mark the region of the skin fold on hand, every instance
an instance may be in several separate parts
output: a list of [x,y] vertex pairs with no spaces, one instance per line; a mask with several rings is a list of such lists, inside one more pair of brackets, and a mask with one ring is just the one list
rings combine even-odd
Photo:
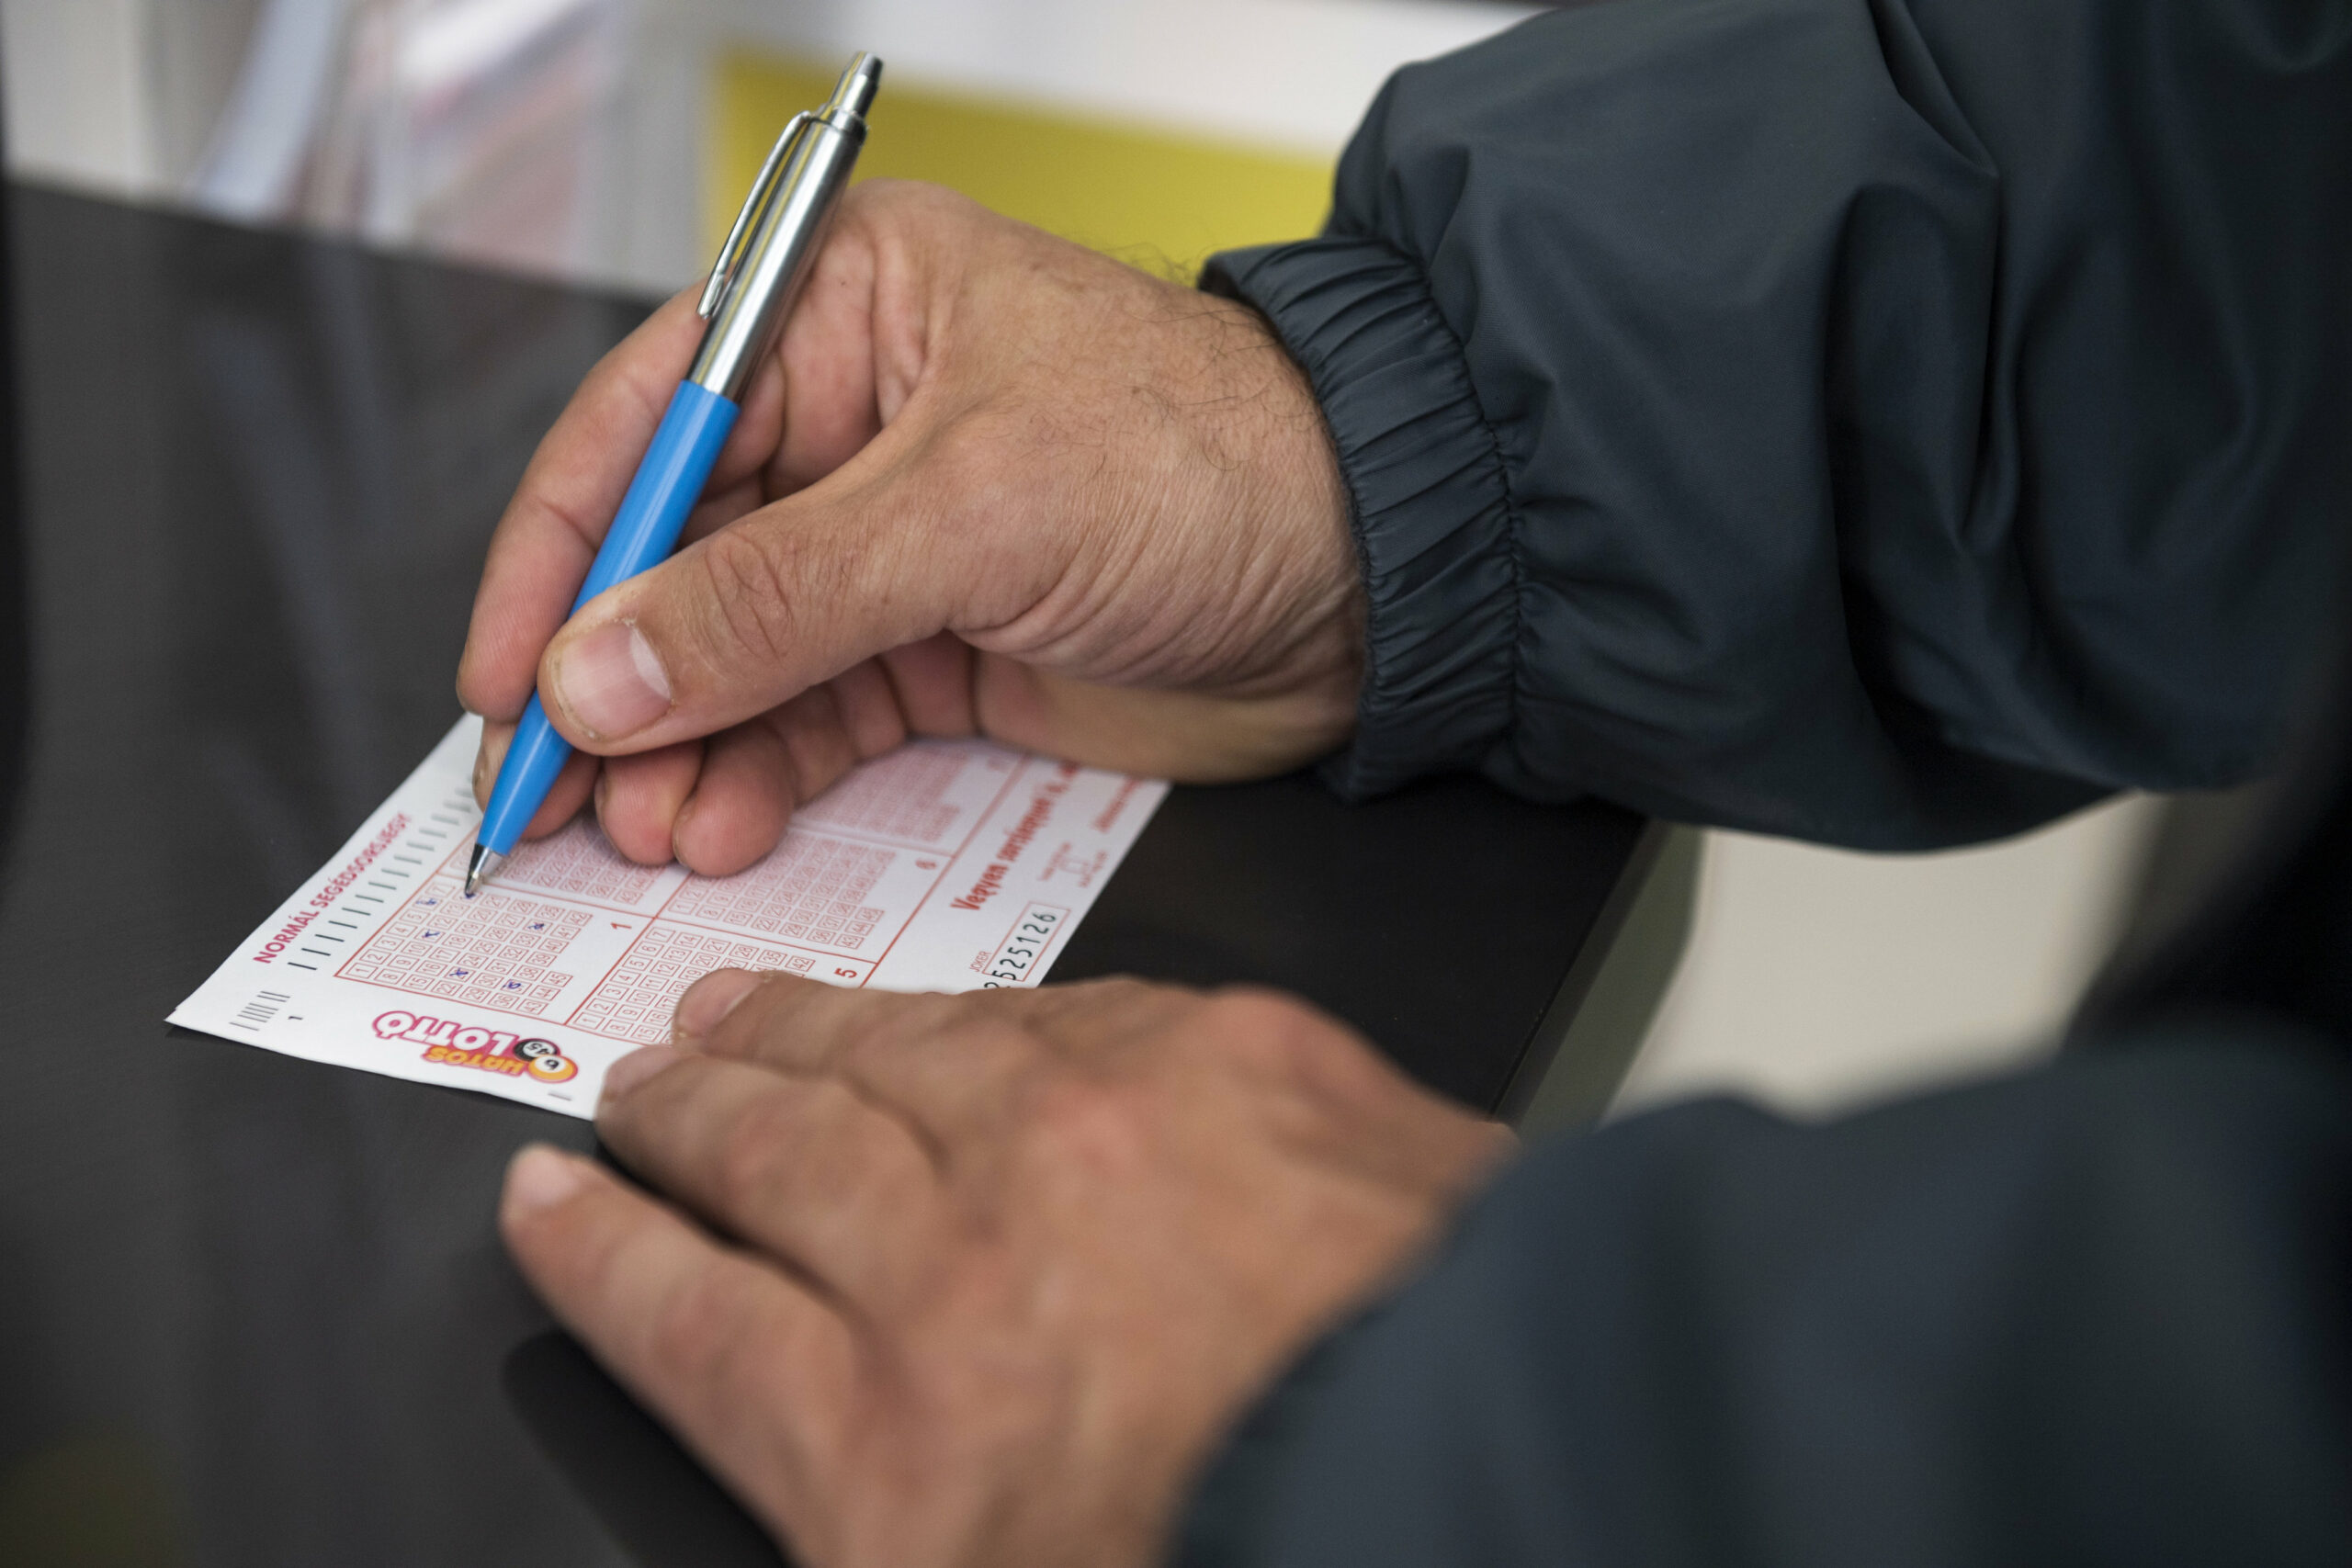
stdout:
[[531,827],[537,835],[567,821],[592,794],[611,840],[632,859],[728,874],[773,849],[792,809],[856,763],[916,735],[984,735],[1069,760],[1196,782],[1264,776],[1329,752],[1351,730],[1361,674],[1362,589],[1337,463],[1310,388],[1261,319],[1246,308],[1147,276],[931,186],[875,180],[850,192],[775,352],[758,374],[678,556],[565,617],[700,332],[690,292],[672,300],[597,367],[542,444],[493,537],[459,671],[460,700],[489,721],[475,788],[484,797],[535,681],[558,729],[581,750]]
[[674,1048],[650,1048],[615,1065],[598,1114],[601,1137],[649,1191],[545,1145],[526,1148],[510,1168],[500,1219],[511,1252],[552,1310],[813,1568],[1116,1568],[1156,1561],[1188,1483],[1238,1411],[1315,1334],[1408,1269],[1512,1145],[1509,1133],[1418,1089],[1334,1021],[1271,992],[1199,993],[1125,980],[950,997],[852,992],[788,977],[718,972],[681,1000]]

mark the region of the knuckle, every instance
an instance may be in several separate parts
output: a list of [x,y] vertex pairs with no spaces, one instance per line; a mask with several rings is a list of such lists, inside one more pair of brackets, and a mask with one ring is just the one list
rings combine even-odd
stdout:
[[708,611],[699,630],[707,654],[721,667],[745,660],[770,666],[797,644],[795,576],[775,531],[738,525],[717,533],[705,541],[700,556]]
[[889,1051],[919,1041],[923,1054],[934,1060],[953,1060],[971,1073],[975,1081],[993,1080],[1017,1098],[1035,1093],[1045,1067],[1042,1045],[1027,1029],[1001,1016],[986,1000],[997,993],[978,992],[943,995],[935,1004],[926,998],[922,1010],[910,1009],[855,1044],[859,1053]]
[[1230,1058],[1244,1065],[1270,1072],[1289,1073],[1325,1064],[1343,1052],[1348,1038],[1312,1009],[1281,993],[1249,987],[1232,987],[1214,993],[1205,1003],[1200,1023],[1204,1035]]
[[1219,1034],[1234,1037],[1286,1037],[1308,1032],[1322,1021],[1303,1004],[1281,993],[1252,987],[1235,987],[1218,989],[1207,998],[1204,1021]]
[[647,1354],[663,1382],[673,1386],[695,1387],[708,1384],[722,1373],[745,1329],[746,1304],[739,1283],[729,1274],[715,1270],[697,1270],[675,1281],[662,1294],[648,1329]]
[[980,989],[962,992],[908,993],[886,1010],[876,1010],[872,1029],[858,1043],[861,1047],[921,1043],[924,1049],[944,1054],[953,1051],[970,1053],[975,1062],[1000,1072],[1038,1059],[1043,1046],[1029,1029],[1007,1010],[1006,998],[1018,993]]
[[1115,1005],[1136,1005],[1170,995],[1173,988],[1163,983],[1156,983],[1133,975],[1120,974],[1079,982],[1069,987],[1071,991],[1084,992],[1103,1002]]
[[715,1160],[715,1201],[728,1213],[738,1215],[758,1207],[775,1191],[797,1146],[796,1134],[802,1120],[788,1096],[764,1096],[741,1111],[721,1136]]
[[1150,1120],[1145,1100],[1122,1082],[1089,1075],[1062,1072],[1045,1076],[1031,1091],[1028,1120],[1040,1156],[1058,1165],[1095,1170],[1128,1169],[1139,1162],[1150,1142]]
[[1151,1003],[1152,998],[1184,996],[1180,987],[1146,981],[1131,975],[1119,974],[1052,984],[1014,1001],[1017,993],[972,993],[999,999],[989,1005],[1021,1005],[1047,1010],[1047,1017],[1080,1019],[1091,1022],[1117,1016]]

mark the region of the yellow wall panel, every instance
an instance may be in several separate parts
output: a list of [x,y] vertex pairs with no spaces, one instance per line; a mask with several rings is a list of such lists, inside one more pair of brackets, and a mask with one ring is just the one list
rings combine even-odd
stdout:
[[[857,175],[922,179],[951,186],[1000,211],[1153,270],[1188,278],[1213,251],[1236,245],[1301,237],[1317,230],[1328,209],[1332,168],[1321,160],[1095,120],[1069,113],[894,84],[886,77]],[[749,51],[723,56],[718,72],[707,206],[710,244],[714,252],[777,131],[792,114],[822,102],[832,89],[836,70]]]

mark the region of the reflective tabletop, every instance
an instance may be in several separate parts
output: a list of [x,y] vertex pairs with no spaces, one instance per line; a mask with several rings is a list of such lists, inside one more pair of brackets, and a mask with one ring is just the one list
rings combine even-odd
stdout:
[[[18,186],[11,193],[21,516],[0,546],[0,605],[23,660],[0,655],[7,713],[0,937],[0,1563],[309,1565],[775,1563],[775,1553],[715,1486],[548,1320],[503,1257],[492,1224],[500,1169],[526,1139],[594,1148],[590,1126],[492,1100],[299,1061],[167,1027],[162,1018],[390,791],[456,717],[451,676],[487,536],[535,444],[588,367],[645,314],[644,303]],[[1057,980],[1125,969],[1202,983],[1247,978],[1288,986],[1355,1021],[1426,1082],[1489,1111],[1521,1102],[1648,841],[1639,819],[1599,806],[1540,809],[1462,780],[1350,809],[1303,776],[1235,790],[1177,790],[1056,967]]]

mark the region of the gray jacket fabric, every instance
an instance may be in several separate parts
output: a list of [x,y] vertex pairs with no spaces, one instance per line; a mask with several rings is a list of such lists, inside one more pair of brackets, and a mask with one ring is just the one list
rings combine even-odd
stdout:
[[1350,488],[1372,610],[1360,733],[1329,771],[1343,792],[1371,795],[1435,771],[1471,769],[1539,800],[1592,793],[1655,815],[1881,849],[1937,846],[2021,829],[2119,788],[2212,786],[2255,773],[2280,745],[2299,637],[2318,612],[2346,512],[2352,150],[2344,4],[2308,0],[1612,0],[1544,16],[1481,46],[1397,73],[1344,155],[1323,236],[1216,257],[1203,282],[1261,309],[1313,378]]
[[[1207,280],[1264,310],[1315,380],[1351,492],[1373,610],[1361,734],[1330,771],[1351,792],[1467,767],[1541,798],[1589,791],[1666,815],[1876,846],[1929,845],[2020,828],[2118,785],[2213,784],[2259,766],[2294,725],[2351,518],[2352,6],[2287,0],[1617,0],[1558,14],[1396,78],[1347,155],[1324,237],[1222,257]],[[1808,1127],[1717,1101],[1657,1112],[1528,1152],[1405,1286],[1313,1347],[1212,1456],[1170,1548],[1184,1568],[1687,1564],[2340,1563],[2352,1554],[2352,662],[2346,663],[2270,840],[2174,946],[2098,992],[2075,1047],[2048,1068]]]
[[2346,638],[2328,695],[2269,821],[2205,909],[2167,941],[2102,982],[2055,1065],[1806,1126],[1717,1100],[1658,1111],[1532,1150],[1478,1199],[1416,1279],[1316,1345],[1236,1427],[1197,1487],[1172,1552],[1183,1568],[1533,1568],[2076,1564],[2341,1564],[2352,1541],[2352,638]]

